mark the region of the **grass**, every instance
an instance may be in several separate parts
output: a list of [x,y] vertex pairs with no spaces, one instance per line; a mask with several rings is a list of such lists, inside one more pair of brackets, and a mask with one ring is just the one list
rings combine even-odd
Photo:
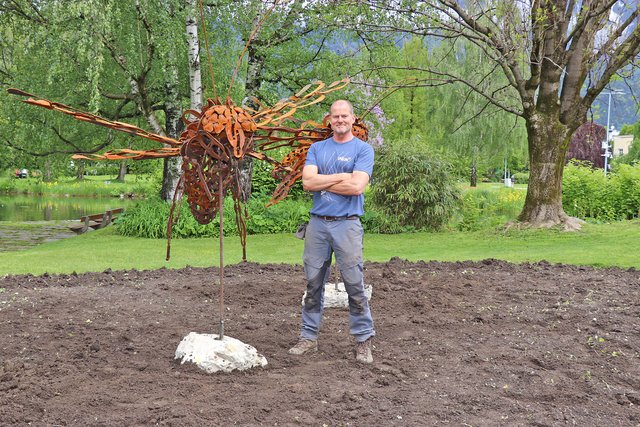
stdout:
[[478,182],[476,187],[471,187],[468,182],[469,181],[465,181],[460,183],[460,188],[465,191],[468,190],[495,190],[508,188],[512,188],[518,190],[527,190],[527,184],[514,184],[513,187],[506,187],[503,182]]
[[[457,261],[493,258],[517,263],[542,261],[601,267],[640,268],[637,237],[640,230],[640,220],[602,224],[585,224],[581,232],[568,233],[552,230],[527,230],[427,233],[415,233],[395,235],[366,234],[365,239],[365,260],[386,262],[393,257],[416,261],[420,260]],[[133,238],[116,235],[111,227],[67,239],[43,244],[24,251],[4,252],[0,258],[0,275],[19,274],[65,273],[112,270],[174,268],[188,266],[217,266],[219,261],[218,240],[210,238],[196,239],[176,239],[172,241],[172,256],[170,261],[165,261],[166,240]],[[304,243],[290,234],[248,236],[248,260],[252,262],[300,264]],[[234,264],[241,261],[241,248],[237,237],[227,237],[225,241],[225,264]]]

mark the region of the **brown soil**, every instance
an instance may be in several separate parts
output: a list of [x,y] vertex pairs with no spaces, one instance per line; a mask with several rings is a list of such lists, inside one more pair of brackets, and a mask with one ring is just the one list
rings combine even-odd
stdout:
[[180,365],[173,356],[179,342],[188,332],[218,333],[218,269],[196,269],[114,272],[76,275],[10,276],[0,281],[0,425],[57,425],[102,426],[160,425],[187,426],[265,425],[424,426],[429,425],[634,426],[640,423],[640,274],[637,270],[598,269],[542,263],[518,265],[497,261],[450,263],[412,263],[394,259],[387,263],[366,263],[366,281],[374,286],[372,306],[377,328],[373,365],[356,364],[345,310],[327,309],[317,355],[295,357],[286,352],[297,338],[303,282],[300,266],[244,264],[225,269],[226,334],[255,346],[268,360],[268,367],[227,374],[207,374],[190,364]]

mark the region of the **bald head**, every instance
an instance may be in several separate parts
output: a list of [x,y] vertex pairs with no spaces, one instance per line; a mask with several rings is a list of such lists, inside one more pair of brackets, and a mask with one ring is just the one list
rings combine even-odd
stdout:
[[342,99],[334,102],[331,106],[331,110],[332,110],[337,106],[347,106],[349,110],[352,115],[354,114],[353,107],[353,106],[350,101]]

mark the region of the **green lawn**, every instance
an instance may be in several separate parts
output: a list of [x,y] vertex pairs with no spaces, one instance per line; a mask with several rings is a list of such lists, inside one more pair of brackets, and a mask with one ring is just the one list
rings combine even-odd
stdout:
[[[422,260],[456,261],[495,258],[517,263],[545,261],[580,265],[630,267],[640,268],[640,220],[598,225],[585,224],[581,232],[568,233],[552,230],[526,230],[428,233],[417,233],[394,235],[366,234],[365,239],[365,259],[371,261],[386,261],[395,256],[413,261]],[[94,271],[134,269],[180,268],[186,266],[217,266],[219,261],[219,239],[176,239],[172,241],[172,256],[169,262],[165,261],[166,240],[123,237],[115,234],[112,226],[104,229],[67,239],[40,245],[28,250],[0,253],[0,275],[19,274],[65,273]],[[300,263],[303,243],[290,234],[248,236],[248,261],[261,263]],[[237,237],[230,236],[225,239],[225,264],[233,264],[241,261],[241,247]]]

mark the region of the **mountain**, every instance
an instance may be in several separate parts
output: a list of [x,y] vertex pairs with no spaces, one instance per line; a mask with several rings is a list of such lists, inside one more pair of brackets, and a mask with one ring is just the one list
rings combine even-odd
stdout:
[[[618,130],[627,124],[633,124],[640,120],[640,115],[638,111],[638,105],[634,98],[634,94],[640,94],[640,75],[636,74],[625,81],[613,81],[608,86],[597,98],[592,107],[593,121],[603,126],[607,127],[607,112],[609,105],[609,97],[611,111],[608,124]],[[608,93],[619,92],[610,96]]]

